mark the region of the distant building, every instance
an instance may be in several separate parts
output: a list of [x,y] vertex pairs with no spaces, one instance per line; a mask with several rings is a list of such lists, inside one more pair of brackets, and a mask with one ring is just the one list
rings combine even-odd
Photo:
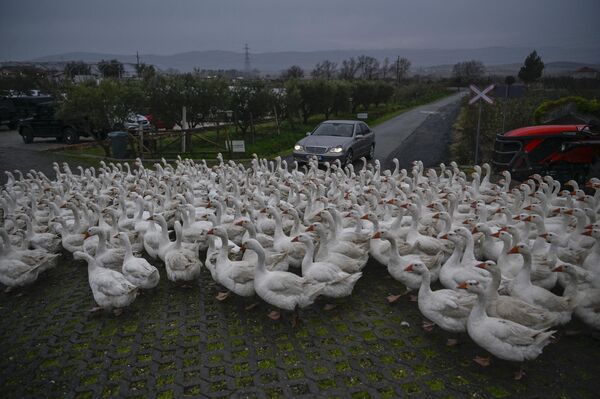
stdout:
[[577,70],[573,73],[573,77],[577,79],[585,79],[583,78],[592,79],[596,79],[600,77],[598,70],[586,66],[581,68]]

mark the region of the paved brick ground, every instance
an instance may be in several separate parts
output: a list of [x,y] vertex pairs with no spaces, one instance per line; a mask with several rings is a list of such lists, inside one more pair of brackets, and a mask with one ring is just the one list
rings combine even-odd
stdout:
[[[147,398],[204,397],[318,397],[387,398],[408,396],[433,398],[464,397],[578,398],[595,397],[600,387],[600,342],[587,333],[575,336],[560,336],[558,342],[550,345],[539,359],[526,365],[527,377],[521,381],[513,381],[514,365],[494,359],[488,368],[482,368],[471,360],[476,355],[486,355],[465,336],[458,337],[463,343],[450,349],[444,345],[449,335],[437,329],[428,334],[420,328],[422,319],[415,303],[404,299],[390,307],[385,300],[386,295],[402,292],[403,287],[388,276],[382,265],[371,261],[351,298],[338,301],[339,306],[331,311],[322,311],[322,303],[304,311],[300,328],[292,329],[289,315],[277,323],[267,318],[268,307],[263,304],[249,311],[243,310],[249,302],[233,297],[222,303],[215,300],[216,287],[205,269],[197,288],[180,288],[167,281],[161,268],[162,281],[154,291],[143,293],[120,318],[111,314],[89,315],[87,311],[93,304],[84,263],[73,261],[68,254],[61,265],[42,276],[32,287],[0,296],[0,398],[48,397],[142,397]],[[571,324],[567,329],[579,329],[581,325]]]

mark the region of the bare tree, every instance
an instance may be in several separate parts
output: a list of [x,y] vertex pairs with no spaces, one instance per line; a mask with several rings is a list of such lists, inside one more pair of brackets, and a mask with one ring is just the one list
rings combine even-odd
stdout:
[[453,66],[453,75],[458,84],[480,80],[483,75],[485,71],[484,65],[481,61],[473,60],[458,63]]
[[335,78],[337,71],[337,63],[327,60],[321,62],[316,64],[315,67],[311,73],[312,78],[325,79],[330,80]]
[[304,77],[304,71],[301,67],[297,65],[293,65],[286,70],[282,72],[281,76],[283,80],[294,79],[299,79],[303,77]]
[[360,67],[356,59],[352,57],[347,60],[342,60],[342,65],[340,69],[339,74],[340,79],[347,80],[352,80],[356,77],[356,73],[357,73]]
[[379,69],[379,61],[373,57],[369,56],[362,55],[358,57],[359,68],[361,71],[361,76],[363,79],[370,80],[377,78],[377,73]]
[[398,83],[406,78],[409,70],[411,66],[411,62],[406,58],[398,57],[391,69],[394,75],[394,78]]
[[389,57],[385,57],[385,58],[381,67],[380,75],[383,80],[386,80],[390,71],[390,62]]

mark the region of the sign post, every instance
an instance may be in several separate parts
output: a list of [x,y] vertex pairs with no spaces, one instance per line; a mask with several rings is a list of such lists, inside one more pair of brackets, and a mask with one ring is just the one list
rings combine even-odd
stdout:
[[475,155],[474,164],[478,164],[479,158],[479,146],[480,130],[482,107],[482,103],[478,100],[483,100],[492,105],[494,104],[494,100],[486,94],[494,89],[494,84],[490,85],[483,90],[481,90],[475,85],[471,84],[470,88],[475,94],[475,96],[469,100],[469,106],[477,102],[478,102],[478,116],[476,136],[475,145]]

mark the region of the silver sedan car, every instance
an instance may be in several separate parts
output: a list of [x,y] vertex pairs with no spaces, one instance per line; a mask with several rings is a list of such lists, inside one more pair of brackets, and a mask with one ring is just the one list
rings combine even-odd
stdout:
[[344,166],[363,156],[371,160],[374,156],[375,146],[375,136],[373,132],[366,123],[361,121],[349,120],[328,120],[319,124],[313,132],[309,132],[306,137],[297,142],[294,147],[293,153],[294,159],[300,163],[304,163],[315,156],[319,163],[332,162],[339,159]]

